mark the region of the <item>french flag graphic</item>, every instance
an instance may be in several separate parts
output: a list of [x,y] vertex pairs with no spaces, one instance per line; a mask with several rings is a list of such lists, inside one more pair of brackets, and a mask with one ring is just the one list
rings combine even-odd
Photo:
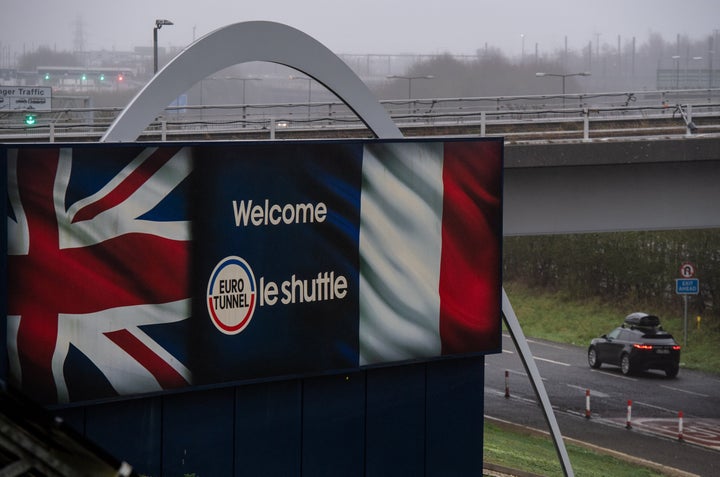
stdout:
[[502,147],[501,142],[464,142],[367,144],[363,155],[359,250],[360,255],[359,364],[363,365],[495,350],[500,346],[501,181]]

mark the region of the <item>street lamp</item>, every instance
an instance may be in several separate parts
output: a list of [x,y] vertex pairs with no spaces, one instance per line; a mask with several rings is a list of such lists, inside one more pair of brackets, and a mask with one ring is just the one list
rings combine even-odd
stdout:
[[247,107],[245,97],[246,81],[261,81],[263,78],[251,77],[243,77],[227,76],[220,78],[212,77],[207,79],[219,80],[236,81],[242,81],[242,98],[241,102],[242,106],[242,113],[243,123],[242,127],[245,128],[246,126],[245,120],[247,116],[246,115]]
[[294,80],[304,80],[308,81],[308,105],[307,110],[308,108],[308,120],[310,119],[311,109],[311,94],[312,78],[307,77],[295,76],[291,75],[290,74],[289,79]]
[[246,81],[261,81],[263,78],[251,77],[243,77],[227,76],[220,78],[213,77],[207,79],[219,80],[238,81],[242,81],[242,97],[241,104],[246,104],[245,101]]
[[591,76],[591,73],[587,72],[583,72],[566,74],[552,73],[538,72],[534,75],[537,77],[558,77],[562,78],[562,93],[563,109],[565,109],[566,80],[567,77],[580,76]]
[[[699,85],[700,81],[700,76],[698,75],[697,74],[695,82],[696,86],[692,86],[697,88],[702,87]],[[691,60],[700,61],[704,59],[702,56],[695,56],[691,58],[693,59]],[[687,66],[686,68],[686,78],[689,73]]]
[[675,89],[679,91],[679,84],[680,58],[682,58],[678,55],[673,55],[672,58],[676,63],[676,82]]
[[[688,88],[693,87],[692,82],[689,75],[689,60],[694,60],[696,61],[705,59],[701,56],[695,56],[691,57],[685,57],[685,65],[684,84],[684,88]],[[680,60],[684,58],[679,55],[674,55],[671,57],[676,63],[676,80],[675,89],[679,91],[680,64]]]
[[167,19],[155,19],[155,26],[153,30],[153,42],[154,64],[154,74],[156,74],[158,70],[158,30],[162,28],[162,26],[167,26],[175,24]]
[[408,114],[412,114],[412,106],[411,102],[412,96],[412,81],[419,79],[432,79],[435,77],[432,75],[418,75],[414,76],[392,75],[388,75],[387,78],[390,79],[403,79],[408,81]]
[[408,99],[412,99],[412,81],[419,79],[432,79],[435,77],[432,75],[418,75],[414,76],[392,75],[388,75],[387,78],[390,79],[403,79],[408,81]]

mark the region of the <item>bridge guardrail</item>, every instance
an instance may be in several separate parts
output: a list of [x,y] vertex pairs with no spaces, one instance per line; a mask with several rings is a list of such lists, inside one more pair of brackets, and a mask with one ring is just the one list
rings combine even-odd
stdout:
[[[380,101],[399,126],[408,130],[451,127],[479,129],[471,134],[534,137],[538,139],[566,136],[580,137],[584,140],[618,134],[643,136],[654,131],[672,134],[690,134],[704,132],[720,132],[720,90],[688,90],[632,93],[612,93],[502,97],[421,99]],[[146,128],[145,135],[159,136],[161,140],[191,135],[265,133],[272,138],[277,131],[312,130],[321,136],[323,130],[338,132],[349,129],[364,129],[364,125],[343,102],[187,106],[169,107]],[[98,140],[123,108],[63,108],[33,112],[36,121],[32,126],[23,123],[28,111],[14,111],[0,110],[0,141],[19,141]]]

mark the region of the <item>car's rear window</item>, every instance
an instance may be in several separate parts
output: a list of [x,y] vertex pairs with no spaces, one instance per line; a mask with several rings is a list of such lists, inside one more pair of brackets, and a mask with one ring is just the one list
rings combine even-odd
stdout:
[[662,331],[653,331],[651,332],[646,332],[643,336],[643,338],[652,339],[673,339],[673,336],[669,333]]

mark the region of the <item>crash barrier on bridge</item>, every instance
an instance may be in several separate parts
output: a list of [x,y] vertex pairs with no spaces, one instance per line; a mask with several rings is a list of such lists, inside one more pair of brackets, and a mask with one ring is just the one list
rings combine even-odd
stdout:
[[[381,103],[396,123],[405,129],[407,134],[417,133],[427,135],[427,128],[459,128],[456,132],[483,136],[503,135],[507,142],[558,138],[584,140],[616,136],[681,135],[720,131],[720,89],[712,95],[706,91],[660,92],[584,95],[569,95],[567,106],[559,105],[555,96],[484,98],[425,99],[409,101],[385,101]],[[291,134],[311,134],[315,137],[335,137],[339,134],[363,135],[366,129],[361,120],[343,102],[316,102],[312,103],[243,104],[184,106],[169,107],[146,128],[141,140],[173,140],[197,137],[222,137],[264,139]],[[0,117],[0,137],[9,140],[33,140],[53,142],[73,138],[80,140],[97,140],[121,112],[122,108],[63,108],[34,112],[33,124],[25,124],[26,111],[3,111]]]

